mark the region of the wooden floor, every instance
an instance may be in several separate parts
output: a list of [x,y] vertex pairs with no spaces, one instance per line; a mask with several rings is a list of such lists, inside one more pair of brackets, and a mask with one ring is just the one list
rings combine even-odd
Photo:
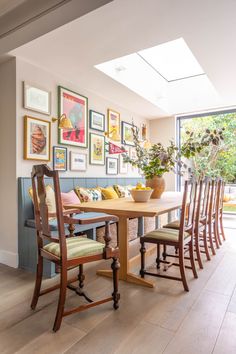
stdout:
[[[214,258],[209,262],[204,261],[204,269],[199,272],[199,279],[193,279],[190,270],[188,274],[190,292],[185,294],[180,283],[164,279],[155,279],[156,283],[155,289],[144,288],[120,282],[121,301],[119,310],[113,312],[111,302],[81,313],[72,315],[64,319],[61,330],[55,334],[51,329],[53,324],[56,306],[57,292],[52,293],[40,299],[36,312],[31,311],[29,307],[35,277],[25,272],[0,265],[0,353],[43,353],[58,354],[62,353],[97,354],[108,354],[112,353],[121,354],[156,354],[160,353],[171,354],[205,354],[236,353],[236,217],[227,217],[225,221],[227,240]],[[99,297],[111,291],[111,280],[95,276],[95,269],[101,266],[97,264],[94,268],[89,268],[87,274],[87,292],[94,297]],[[67,305],[74,305],[82,300],[68,290],[68,298]],[[43,285],[55,282],[55,279],[45,281]]]

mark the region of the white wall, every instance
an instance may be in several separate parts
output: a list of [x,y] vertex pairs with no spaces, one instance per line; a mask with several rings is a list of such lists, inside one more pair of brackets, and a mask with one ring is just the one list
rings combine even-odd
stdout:
[[[176,139],[176,130],[175,117],[171,116],[173,117],[159,118],[161,119],[151,120],[149,123],[150,137],[151,142],[154,143],[160,142],[161,143],[165,146],[167,146],[170,141],[171,140],[175,141]],[[166,190],[173,191],[176,189],[176,177],[174,173],[165,173],[164,176],[166,184]]]
[[18,225],[17,220],[18,216],[17,207],[17,192],[16,169],[16,72],[15,59],[12,59],[0,65],[0,146],[1,156],[0,179],[0,225],[1,229],[0,242],[0,262],[17,268],[18,260],[18,253],[17,230]]
[[[116,105],[99,96],[99,92],[97,93],[89,92],[79,86],[79,78],[75,80],[78,84],[69,82],[65,78],[62,73],[61,77],[58,77],[40,68],[17,58],[17,138],[17,176],[30,176],[32,165],[40,162],[36,161],[28,161],[23,159],[23,119],[24,115],[29,115],[47,120],[51,120],[49,116],[44,115],[31,111],[23,109],[23,81],[25,81],[39,86],[51,91],[52,93],[52,116],[57,117],[58,100],[57,97],[57,87],[60,85],[77,92],[87,97],[88,97],[88,108],[103,113],[107,116],[107,109],[111,108],[121,113],[121,120],[123,120],[131,123],[133,118],[135,124],[140,127],[143,122],[148,122],[142,117],[134,114],[128,111],[121,106]],[[87,172],[73,172],[69,170],[60,175],[64,177],[78,176],[95,177],[93,176],[101,177],[106,176],[106,170],[105,166],[90,165],[88,164]],[[57,123],[52,123],[52,145],[58,145],[58,136]],[[67,145],[64,146],[68,148],[68,160],[69,158],[69,151],[81,151],[88,153],[88,149],[82,149]],[[119,175],[122,176],[138,176],[137,173],[133,172],[129,165],[128,175]],[[48,164],[52,167],[52,162]],[[114,155],[111,157],[115,157],[119,155]],[[88,156],[88,163],[89,161],[89,154]],[[100,132],[92,131],[96,133]]]

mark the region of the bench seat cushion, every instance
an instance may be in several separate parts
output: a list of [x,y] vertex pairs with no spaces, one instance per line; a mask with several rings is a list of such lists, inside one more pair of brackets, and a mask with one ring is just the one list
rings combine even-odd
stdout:
[[[82,220],[85,219],[106,216],[108,215],[105,213],[89,212],[85,212],[87,213],[83,213],[75,215],[74,218],[78,220]],[[56,219],[51,219],[53,220],[49,220],[50,230],[52,231],[56,231],[58,230],[57,221]],[[35,228],[35,220],[33,219],[29,219],[27,220],[25,225],[32,228]],[[88,224],[88,229],[92,227],[91,226],[94,224]],[[70,225],[66,224],[65,223],[65,227],[67,227]]]
[[[103,253],[104,245],[102,243],[79,236],[80,237],[74,237],[68,238],[66,239],[67,253],[67,259],[70,260],[76,258],[88,256],[101,254]],[[52,242],[44,246],[44,250],[58,257],[60,257],[60,247],[59,243]]]

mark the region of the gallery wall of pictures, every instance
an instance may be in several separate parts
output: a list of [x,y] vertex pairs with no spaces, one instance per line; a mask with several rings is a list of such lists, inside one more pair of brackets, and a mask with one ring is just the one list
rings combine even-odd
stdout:
[[[27,76],[21,78],[22,95],[21,99],[22,125],[23,129],[21,141],[22,145],[22,163],[19,169],[18,176],[28,176],[33,164],[46,163],[52,168],[57,169],[63,176],[95,176],[118,175],[122,177],[138,175],[138,170],[124,163],[123,156],[120,152],[123,145],[127,154],[133,154],[133,146],[131,130],[132,126],[132,121],[139,130],[143,140],[147,139],[147,124],[146,120],[112,104],[104,99],[70,85],[60,80],[55,84],[54,80],[50,83],[46,80],[36,80],[32,80],[33,74],[29,81]],[[58,118],[64,115],[66,120],[65,128],[59,128],[59,122],[52,122],[53,117]],[[37,74],[37,79],[41,75]]]

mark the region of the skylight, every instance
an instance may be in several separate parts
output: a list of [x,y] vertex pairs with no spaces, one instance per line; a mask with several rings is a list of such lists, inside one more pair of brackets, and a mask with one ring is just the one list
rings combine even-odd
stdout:
[[196,109],[203,109],[209,101],[213,107],[217,103],[218,95],[207,76],[182,37],[175,40],[144,50],[99,64],[94,66],[99,70],[147,100],[160,108],[164,111],[171,114],[176,114],[180,112],[189,111]]
[[204,74],[203,70],[198,62],[187,45],[183,38],[180,38],[148,49],[146,49],[138,52],[137,54],[141,56],[146,63],[150,65],[164,78],[168,81],[178,80]]

